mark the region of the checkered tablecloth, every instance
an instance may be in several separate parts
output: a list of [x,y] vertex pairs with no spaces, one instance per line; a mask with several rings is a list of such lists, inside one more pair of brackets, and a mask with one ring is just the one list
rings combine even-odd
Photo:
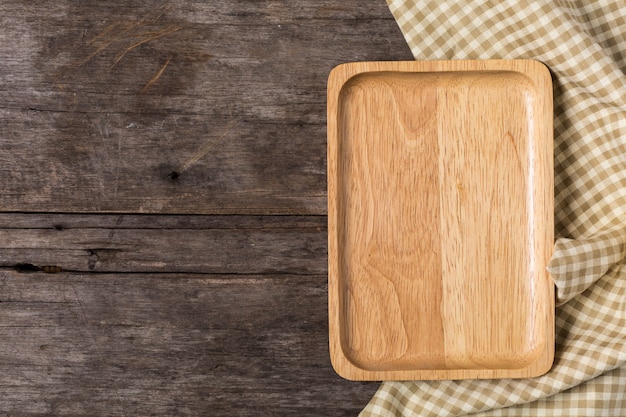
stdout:
[[548,267],[557,288],[556,335],[556,356],[553,368],[546,375],[533,379],[385,382],[360,416],[586,416],[626,416],[626,0],[388,0],[388,4],[416,59],[536,59],[549,66],[554,79],[555,171],[555,209],[556,239],[554,256]]

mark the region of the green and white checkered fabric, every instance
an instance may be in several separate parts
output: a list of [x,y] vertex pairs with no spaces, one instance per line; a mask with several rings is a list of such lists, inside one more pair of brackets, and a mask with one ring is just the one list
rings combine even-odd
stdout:
[[557,291],[556,330],[556,354],[554,366],[546,375],[532,379],[384,382],[360,417],[389,416],[626,416],[626,3],[622,0],[388,0],[388,4],[416,59],[535,59],[547,64],[554,77],[555,133],[555,219],[557,240],[553,257],[548,268],[555,282]]

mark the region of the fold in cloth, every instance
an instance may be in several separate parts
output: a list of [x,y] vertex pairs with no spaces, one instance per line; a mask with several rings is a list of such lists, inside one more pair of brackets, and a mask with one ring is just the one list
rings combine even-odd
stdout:
[[557,239],[554,249],[554,254],[547,268],[553,278],[556,288],[556,299],[557,305],[561,305],[571,300],[585,291],[610,271],[620,266],[626,258],[626,230],[619,229],[588,239],[575,239],[561,238]]
[[626,10],[621,0],[576,1],[482,0],[389,0],[388,4],[416,59],[536,59],[546,64],[553,74],[555,115],[555,220],[557,240],[553,257],[548,267],[557,287],[555,363],[545,376],[528,379],[384,382],[360,417],[387,416],[626,416]]

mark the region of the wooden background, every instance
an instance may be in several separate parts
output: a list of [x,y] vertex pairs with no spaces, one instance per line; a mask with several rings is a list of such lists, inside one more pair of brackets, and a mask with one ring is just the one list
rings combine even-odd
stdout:
[[326,77],[333,66],[347,61],[413,59],[385,3],[350,0],[291,1],[182,1],[174,3],[139,1],[2,0],[0,10],[0,416],[141,416],[145,415],[278,416],[356,416],[379,384],[347,382],[335,375],[329,363],[327,311],[326,142]]

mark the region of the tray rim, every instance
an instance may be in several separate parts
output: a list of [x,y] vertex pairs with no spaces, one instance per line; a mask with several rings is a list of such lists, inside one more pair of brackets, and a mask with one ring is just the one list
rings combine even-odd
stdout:
[[[361,368],[350,361],[343,352],[340,340],[341,316],[339,309],[339,270],[337,228],[337,205],[334,197],[337,195],[337,175],[338,130],[337,109],[342,87],[352,78],[360,74],[380,72],[408,72],[415,73],[424,72],[511,71],[519,73],[527,77],[539,88],[547,93],[540,104],[543,111],[553,114],[552,81],[549,69],[539,61],[527,59],[503,60],[492,60],[382,61],[358,62],[346,63],[336,66],[330,73],[327,86],[327,117],[328,139],[327,143],[328,207],[328,302],[329,324],[329,346],[332,366],[339,375],[350,380],[423,380],[456,379],[520,378],[539,376],[549,371],[554,361],[554,286],[547,271],[546,293],[548,298],[545,311],[547,320],[544,350],[540,356],[528,366],[518,369],[470,369],[400,370],[368,370]],[[551,166],[546,170],[552,183],[545,185],[547,199],[546,203],[553,212],[553,154],[552,117],[546,117],[546,122],[551,124],[545,129],[550,135],[547,146],[550,152],[545,161]],[[546,219],[546,225],[551,228],[549,235],[553,238],[553,218]],[[551,242],[546,243],[551,249]]]

